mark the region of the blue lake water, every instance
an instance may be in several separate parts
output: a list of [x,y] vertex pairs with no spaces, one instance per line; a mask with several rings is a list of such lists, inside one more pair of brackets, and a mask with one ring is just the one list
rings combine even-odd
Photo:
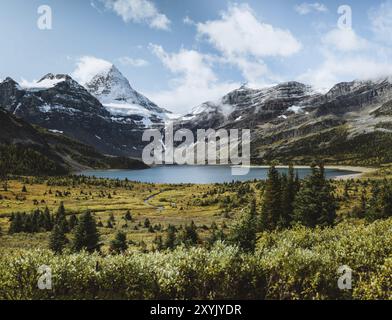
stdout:
[[[263,180],[267,178],[268,168],[251,168],[247,175],[239,176],[232,175],[231,166],[160,166],[142,170],[90,170],[81,172],[82,175],[124,180],[127,178],[128,180],[152,183],[159,183],[176,184],[187,183],[202,184],[219,183],[235,181],[247,181],[257,179]],[[357,172],[333,169],[325,169],[327,178],[333,178],[337,176],[349,175]],[[294,170],[298,172],[299,178],[303,178],[310,174],[311,168],[299,168]],[[287,172],[287,169],[277,169],[281,172]]]

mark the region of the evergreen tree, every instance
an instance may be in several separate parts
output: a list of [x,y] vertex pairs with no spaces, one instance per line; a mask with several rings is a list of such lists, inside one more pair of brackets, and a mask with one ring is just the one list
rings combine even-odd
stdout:
[[14,214],[14,216],[11,222],[10,228],[9,229],[9,233],[12,234],[18,233],[22,232],[24,228],[22,214],[18,212],[19,213]]
[[40,231],[40,227],[39,223],[40,219],[40,211],[38,210],[36,210],[32,213],[31,218],[31,231],[32,233],[36,233]]
[[176,236],[177,230],[174,225],[169,225],[166,231],[166,234],[164,242],[164,248],[172,250],[176,247]]
[[295,176],[294,172],[294,168],[291,164],[289,167],[288,174],[287,178],[282,180],[282,205],[281,214],[278,223],[279,227],[286,228],[290,226],[293,213],[293,209],[295,197],[299,189],[299,185],[298,176]]
[[74,214],[72,214],[69,219],[69,227],[72,231],[75,228],[78,222],[78,219],[76,215]]
[[256,242],[257,221],[256,216],[256,202],[254,198],[249,209],[233,226],[230,232],[229,237],[229,242],[237,245],[243,250],[247,252],[252,252],[255,250]]
[[85,212],[80,218],[78,223],[74,230],[74,236],[73,249],[76,251],[80,251],[84,249],[90,252],[94,251],[99,250],[99,239],[100,237],[97,228],[95,220],[90,211]]
[[29,214],[24,213],[22,217],[23,217],[23,225],[22,232],[31,233],[33,232],[33,225],[32,216]]
[[265,183],[265,191],[264,189],[262,208],[260,220],[260,226],[259,224],[261,230],[274,230],[277,226],[281,213],[281,200],[282,202],[281,193],[281,183],[279,173],[274,165],[269,170],[268,177]]
[[51,231],[53,227],[53,223],[51,215],[49,210],[48,207],[46,207],[43,213],[43,226],[46,231]]
[[125,220],[130,221],[134,220],[133,219],[131,214],[129,210],[128,210],[125,215],[125,217],[124,215]]
[[293,219],[293,223],[299,223],[308,227],[315,227],[316,225],[325,226],[329,226],[333,224],[336,217],[336,210],[337,206],[330,183],[325,177],[324,167],[321,165],[319,169],[314,165],[312,167],[312,173],[310,177],[306,178],[303,182],[303,186],[297,194],[294,204]]
[[158,251],[162,251],[164,249],[164,245],[162,237],[163,236],[157,235],[154,240],[153,242],[155,246],[155,249]]
[[116,235],[114,240],[111,241],[110,246],[110,251],[119,254],[124,252],[128,249],[127,238],[126,234],[124,232],[118,231]]
[[61,254],[62,253],[64,248],[68,242],[63,226],[60,224],[55,224],[51,233],[49,240],[49,247],[53,252],[57,254]]
[[144,222],[144,228],[149,228],[151,224],[149,219],[147,217]]
[[392,183],[385,180],[379,185],[378,183],[372,190],[372,196],[370,202],[369,208],[366,213],[366,219],[369,221],[373,221],[379,219],[384,219],[392,216]]
[[63,232],[65,233],[69,232],[69,226],[66,217],[66,213],[65,208],[63,202],[61,202],[59,207],[54,217],[54,225],[59,225],[62,229],[63,227]]
[[189,247],[192,246],[196,245],[199,241],[199,236],[197,230],[197,228],[193,220],[190,225],[186,225],[184,229],[180,234],[177,240],[181,243],[182,243]]

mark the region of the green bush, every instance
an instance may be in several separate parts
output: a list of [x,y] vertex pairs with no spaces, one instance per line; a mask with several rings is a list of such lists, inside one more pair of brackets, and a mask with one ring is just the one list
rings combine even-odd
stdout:
[[[260,235],[255,253],[245,253],[236,247],[218,241],[211,249],[196,247],[189,248],[179,247],[172,251],[154,252],[148,253],[130,252],[120,255],[111,255],[103,256],[97,253],[89,254],[85,252],[70,254],[55,255],[47,250],[23,250],[3,249],[0,253],[0,299],[391,299],[392,249],[392,219],[368,224],[341,224],[333,228],[317,229],[297,228],[280,232],[264,233]],[[39,290],[37,286],[38,268],[41,264],[52,267],[53,283],[53,290]],[[353,290],[343,291],[338,289],[338,267],[347,264],[353,271]]]

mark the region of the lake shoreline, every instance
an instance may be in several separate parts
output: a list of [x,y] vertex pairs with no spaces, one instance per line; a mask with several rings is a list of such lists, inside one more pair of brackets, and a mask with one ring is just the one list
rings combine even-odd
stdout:
[[[334,177],[333,180],[345,180],[361,178],[365,174],[371,173],[377,170],[377,168],[365,167],[358,166],[340,165],[328,165],[324,166],[325,169],[329,169],[343,171],[352,171],[353,173],[354,174],[349,174],[341,175]],[[248,167],[250,168],[254,168],[267,169],[271,167],[267,165],[252,165]],[[307,169],[311,168],[311,166],[303,165],[294,165],[294,169]],[[278,169],[286,169],[290,166],[280,165],[279,165],[274,166]]]
[[[224,165],[186,166],[169,165],[167,166],[159,166],[144,170],[116,170],[112,169],[106,170],[91,170],[78,173],[82,175],[93,176],[103,178],[137,181],[141,182],[161,184],[203,184],[226,183],[234,181],[242,181],[263,180],[267,179],[269,166],[263,165],[246,166],[249,170],[248,174],[240,176],[233,176],[232,169],[237,166]],[[338,180],[343,180],[359,178],[364,174],[376,170],[371,168],[348,166],[325,166],[327,179]],[[294,167],[299,173],[300,178],[304,178],[306,174],[310,174],[311,170],[310,166],[300,165]],[[275,167],[279,170],[287,170],[288,166],[279,165]]]

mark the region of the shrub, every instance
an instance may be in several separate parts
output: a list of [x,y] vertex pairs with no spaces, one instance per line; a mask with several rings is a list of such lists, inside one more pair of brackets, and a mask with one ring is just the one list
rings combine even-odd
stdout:
[[[231,246],[219,241],[210,248],[179,246],[173,250],[149,252],[126,252],[120,255],[112,255],[104,256],[98,253],[89,254],[84,251],[77,253],[56,255],[48,250],[24,250],[2,249],[0,253],[0,299],[391,299],[392,249],[390,241],[392,237],[392,218],[370,224],[351,225],[346,223],[334,227],[310,229],[303,227],[297,227],[291,230],[260,234],[255,253],[245,253],[236,246]],[[337,286],[338,276],[337,271],[340,265],[348,265],[353,271],[353,291],[340,291]],[[42,264],[52,267],[53,283],[53,291],[41,290],[37,289],[38,269]]]

